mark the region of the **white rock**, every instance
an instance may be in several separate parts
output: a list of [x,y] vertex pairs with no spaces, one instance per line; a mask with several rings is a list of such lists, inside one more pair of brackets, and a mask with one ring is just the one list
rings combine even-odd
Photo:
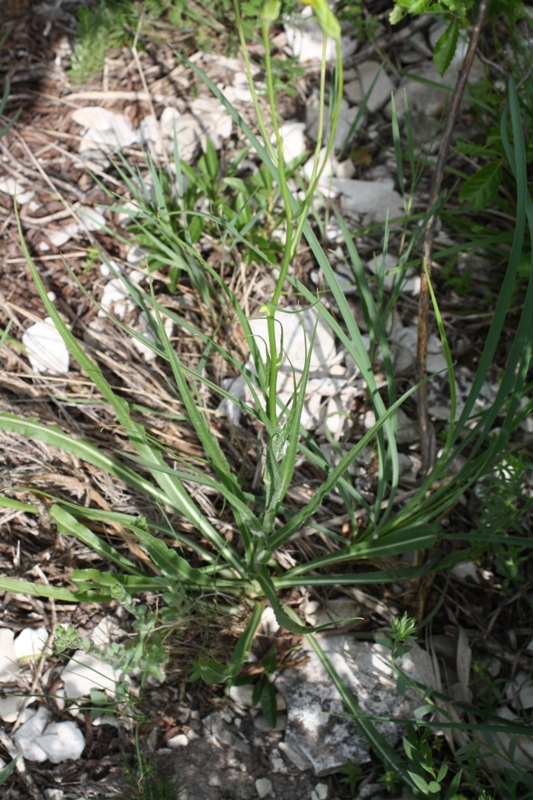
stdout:
[[356,172],[356,168],[354,163],[351,159],[346,159],[341,162],[337,162],[335,168],[335,177],[342,179],[351,179]]
[[50,788],[44,790],[44,795],[47,800],[63,800],[64,796],[64,792],[60,789]]
[[254,706],[252,698],[253,696],[254,688],[252,684],[245,684],[238,686],[231,686],[229,689],[229,694],[232,700],[238,705],[242,707],[252,707]]
[[[318,170],[321,171],[321,180],[326,180],[336,174],[336,168],[338,163],[335,158],[333,151],[327,160],[325,160],[327,148],[323,147],[319,154],[318,165]],[[303,173],[308,180],[311,180],[315,158],[313,154],[305,163],[302,169]]]
[[110,644],[124,638],[126,635],[125,631],[119,626],[114,618],[109,616],[104,616],[91,633],[90,637],[94,645],[100,648],[105,647]]
[[95,231],[100,230],[105,227],[106,221],[102,212],[93,207],[85,206],[81,206],[75,211],[89,231]]
[[363,99],[364,95],[361,84],[361,82],[359,79],[355,79],[348,82],[344,84],[344,94],[350,103],[354,105],[360,105]]
[[99,317],[106,317],[106,311],[115,316],[120,320],[124,320],[127,314],[131,313],[135,308],[135,304],[130,295],[121,278],[113,278],[105,285],[103,294],[100,300],[101,309],[97,312]]
[[278,746],[279,748],[292,763],[301,771],[306,771],[311,767],[310,762],[294,747],[285,742],[280,742]]
[[[280,126],[280,134],[283,144],[283,153],[285,162],[288,163],[302,156],[306,152],[305,131],[305,123],[293,121],[287,122]],[[271,141],[275,146],[276,140],[274,133],[271,138]]]
[[[344,98],[341,101],[339,117],[335,134],[334,146],[337,150],[344,145],[353,123],[357,116],[357,108],[351,107]],[[306,130],[309,137],[314,141],[318,139],[320,105],[319,96],[314,92],[308,99],[306,107]],[[323,130],[323,142],[327,143],[329,138],[330,126],[329,116],[326,109]],[[360,117],[357,128],[362,124],[364,118]]]
[[36,743],[35,739],[42,734],[46,726],[51,715],[46,706],[40,706],[36,711],[27,709],[23,716],[24,722],[18,729],[14,735],[14,742],[20,753],[27,759],[39,762],[45,761],[48,757],[46,752]]
[[176,137],[178,148],[180,158],[186,162],[192,161],[199,148],[205,140],[205,135],[202,129],[201,123],[191,114],[180,114],[178,110],[172,107],[166,107],[161,116],[160,123],[162,134],[167,140],[167,151],[173,154],[174,146],[174,137]]
[[220,149],[224,140],[230,137],[232,133],[232,118],[217,98],[209,96],[204,97],[199,97],[191,101],[190,106],[191,113],[197,118],[204,133],[202,140],[202,146],[205,152],[205,143],[206,137],[210,139],[216,149]]
[[279,630],[279,624],[276,618],[274,611],[271,606],[267,606],[264,610],[261,617],[261,623],[263,634],[269,638],[273,638]]
[[42,252],[46,252],[50,250],[50,247],[48,243],[44,241],[41,241],[38,246],[39,250]]
[[[296,17],[293,23],[284,25],[288,47],[292,50],[294,57],[298,58],[301,63],[312,61],[320,61],[322,57],[323,45],[323,34],[319,24],[315,17],[311,15],[311,9],[306,8],[300,13],[300,18]],[[357,48],[357,40],[354,31],[350,34],[341,36],[341,47],[343,59],[353,54]],[[326,60],[331,61],[336,59],[336,45],[332,38],[328,36],[326,44]]]
[[319,783],[315,786],[314,791],[318,799],[319,800],[327,800],[329,792],[329,788],[327,784]]
[[188,737],[184,734],[179,734],[167,740],[167,746],[170,748],[179,748],[188,746],[189,742]]
[[48,633],[45,627],[41,627],[36,629],[30,628],[23,629],[14,641],[14,647],[16,655],[18,661],[26,661],[33,660],[39,657],[43,651],[48,638]]
[[51,762],[57,764],[67,760],[77,760],[81,755],[85,747],[85,739],[79,727],[71,721],[56,723],[55,722],[48,724],[42,735],[35,737],[35,744],[43,750]]
[[255,781],[255,787],[259,798],[264,798],[272,794],[273,788],[272,782],[266,778],[260,778]]
[[10,177],[2,177],[0,180],[0,191],[11,196],[16,196],[17,203],[21,205],[31,201],[35,194],[35,192],[30,190],[25,190],[21,183]]
[[55,231],[48,233],[48,237],[50,241],[54,246],[59,248],[80,232],[80,227],[77,222],[72,222]]
[[[496,743],[500,745],[502,751],[506,757],[512,756],[512,760],[513,766],[521,768],[529,772],[533,772],[533,740],[531,736],[522,734],[509,734],[502,732],[493,735]],[[487,765],[490,769],[498,769],[509,768],[509,762],[497,756],[493,756],[486,761]],[[502,706],[496,710],[496,714],[503,719],[520,722],[521,721],[516,719],[516,715],[506,706]]]
[[126,256],[126,262],[132,266],[136,266],[143,262],[147,257],[149,253],[146,249],[139,247],[133,244],[128,250]]
[[517,711],[524,709],[525,710],[533,708],[533,681],[524,671],[519,671],[515,676],[513,680],[508,682],[505,691],[505,695],[512,705],[517,705]]
[[435,334],[431,334],[428,339],[427,346],[427,373],[435,373],[446,369],[446,361],[442,343],[439,337]]
[[[347,597],[341,597],[328,600],[323,604],[319,604],[314,608],[309,604],[310,608],[305,614],[306,619],[311,626],[319,626],[349,619],[359,618],[361,616],[360,607],[354,600]],[[345,621],[341,624],[347,624]]]
[[0,717],[4,722],[11,723],[16,721],[21,708],[26,699],[27,698],[17,695],[7,695],[0,698]]
[[365,220],[378,222],[386,220],[388,214],[389,220],[403,215],[404,211],[402,198],[394,189],[394,181],[390,179],[371,181],[333,178],[331,182],[333,188],[341,197],[341,208],[345,211],[366,215]]
[[55,326],[51,318],[47,317],[31,326],[23,334],[22,341],[27,353],[32,369],[38,373],[48,373],[55,375],[67,373],[69,368],[69,352],[59,332]]
[[272,773],[283,774],[288,774],[288,769],[283,759],[280,755],[278,750],[275,749],[270,752],[270,761]]
[[[283,671],[276,684],[287,699],[288,721],[284,742],[304,755],[310,761],[317,777],[337,771],[350,759],[357,764],[365,763],[370,759],[368,743],[354,722],[346,718],[342,700],[313,650],[304,644],[309,659],[298,668]],[[358,701],[365,714],[373,717],[406,719],[423,700],[409,690],[401,697],[395,689],[395,675],[390,662],[390,653],[381,645],[357,642],[352,636],[335,635],[322,638],[320,644],[330,662]],[[434,685],[434,676],[429,655],[416,644],[408,655],[401,657],[400,666],[410,677],[426,686]],[[391,747],[401,738],[401,729],[392,722],[375,722],[375,726]]]
[[[371,94],[368,98],[366,106],[370,112],[375,112],[389,101],[394,87],[392,82],[380,63],[373,61],[367,61],[357,66],[363,97],[371,90]],[[373,81],[376,80],[372,90],[371,89]]]
[[78,650],[62,672],[61,676],[64,682],[66,696],[71,699],[89,695],[92,689],[99,689],[107,692],[110,696],[114,696],[117,682],[119,676],[110,665],[82,650]]
[[7,628],[0,628],[0,683],[7,683],[12,681],[13,677],[17,675],[20,671],[14,646],[14,635],[12,631]]
[[[322,370],[327,371],[335,354],[335,337],[327,324],[314,308],[299,309],[293,305],[277,312],[275,326],[277,348],[280,349],[283,340],[283,357],[280,364],[280,371],[291,377],[291,367],[297,372],[301,372],[305,366],[306,352],[310,347],[316,327],[310,359],[310,372],[316,372]],[[257,346],[264,360],[266,360],[268,336],[266,316],[250,320],[250,325]]]
[[137,142],[138,137],[129,118],[122,114],[113,112],[98,106],[78,108],[71,115],[74,121],[86,129],[84,136],[85,142],[94,145],[106,144],[120,148],[128,147]]

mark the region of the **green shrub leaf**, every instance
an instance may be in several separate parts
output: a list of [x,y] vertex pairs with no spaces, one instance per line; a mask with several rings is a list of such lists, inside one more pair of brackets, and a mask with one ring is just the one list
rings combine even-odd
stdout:
[[433,61],[439,73],[442,77],[450,65],[456,51],[459,33],[459,23],[457,19],[453,19],[436,43],[433,55]]
[[493,162],[481,168],[466,181],[460,193],[460,202],[469,202],[478,210],[484,208],[496,198],[502,178],[502,170],[499,162]]

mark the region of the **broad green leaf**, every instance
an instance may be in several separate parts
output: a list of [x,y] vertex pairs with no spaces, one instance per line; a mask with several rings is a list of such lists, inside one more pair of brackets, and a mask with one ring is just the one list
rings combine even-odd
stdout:
[[481,210],[491,203],[496,198],[502,179],[502,170],[499,162],[491,162],[481,168],[465,182],[461,190],[459,198],[461,202],[470,202],[476,209]]
[[440,37],[435,45],[433,56],[434,63],[439,73],[442,77],[450,65],[455,54],[457,46],[459,33],[459,22],[457,18],[454,18]]
[[260,699],[262,711],[264,716],[271,728],[276,728],[278,710],[277,705],[277,697],[275,689],[266,676],[265,678]]

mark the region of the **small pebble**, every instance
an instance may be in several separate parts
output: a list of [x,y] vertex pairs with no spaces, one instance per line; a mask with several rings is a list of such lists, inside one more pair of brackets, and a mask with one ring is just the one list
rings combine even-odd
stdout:
[[264,798],[271,794],[273,789],[272,782],[268,779],[262,778],[255,781],[255,786],[257,793],[260,798]]
[[188,737],[184,734],[179,734],[167,740],[167,745],[171,748],[175,748],[184,747],[188,745],[189,741]]
[[318,800],[327,800],[328,795],[329,791],[328,785],[323,783],[318,783],[315,787],[314,791],[317,796]]

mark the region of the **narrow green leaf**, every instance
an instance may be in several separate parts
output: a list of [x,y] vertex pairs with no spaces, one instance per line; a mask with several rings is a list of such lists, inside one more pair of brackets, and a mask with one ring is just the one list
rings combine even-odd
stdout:
[[151,577],[144,573],[114,548],[81,523],[73,516],[59,506],[55,505],[49,509],[50,516],[56,521],[59,531],[65,535],[75,537],[89,547],[96,553],[102,557],[110,561],[120,568],[124,570],[129,574],[147,578]]
[[39,514],[39,509],[33,505],[28,503],[24,503],[15,499],[10,498],[0,495],[0,507],[8,508],[23,511],[28,513]]
[[54,586],[43,584],[38,584],[20,579],[0,577],[0,591],[8,592],[14,594],[27,594],[32,596],[53,598],[59,600],[67,602],[79,602],[79,596],[70,590]]

